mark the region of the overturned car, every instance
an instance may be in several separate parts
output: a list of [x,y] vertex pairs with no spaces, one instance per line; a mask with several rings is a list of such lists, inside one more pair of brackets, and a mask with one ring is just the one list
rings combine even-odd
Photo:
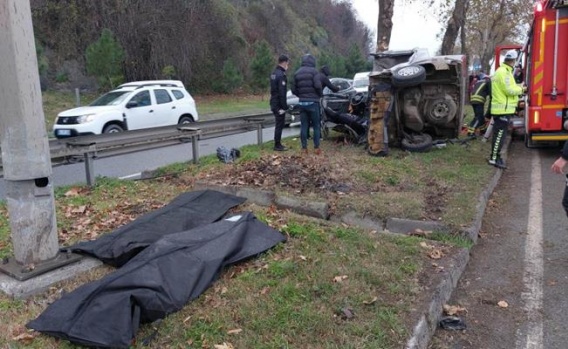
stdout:
[[405,51],[388,51],[374,54],[375,60],[374,69],[370,76],[369,99],[370,121],[368,135],[369,152],[373,155],[387,155],[389,145],[397,146],[412,151],[427,151],[433,146],[433,139],[449,139],[458,137],[464,116],[465,96],[467,85],[467,64],[465,55],[437,56],[430,56],[425,48]]

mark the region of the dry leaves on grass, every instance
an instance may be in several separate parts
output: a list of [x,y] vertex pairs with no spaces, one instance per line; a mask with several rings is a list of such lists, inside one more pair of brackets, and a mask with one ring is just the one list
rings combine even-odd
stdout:
[[442,249],[437,247],[433,245],[429,245],[429,244],[423,241],[424,242],[420,242],[420,246],[426,249],[428,249],[427,254],[431,259],[440,259],[445,256],[445,255]]
[[333,282],[338,283],[342,282],[348,278],[348,276],[346,275],[342,275],[340,276],[336,276],[334,277]]
[[445,314],[451,316],[458,315],[462,313],[463,312],[467,313],[467,309],[458,305],[450,305],[446,304],[442,306]]
[[257,160],[245,162],[224,168],[222,173],[212,173],[207,176],[207,180],[215,184],[226,186],[232,185],[262,187],[266,189],[277,187],[283,187],[298,192],[312,191],[321,189],[333,191],[340,187],[345,187],[346,178],[350,178],[343,166],[331,162],[325,158],[304,157],[296,155],[287,156],[274,154],[264,156]]
[[219,344],[215,345],[214,346],[215,349],[234,349],[234,346],[230,343],[226,343],[224,342],[223,344]]

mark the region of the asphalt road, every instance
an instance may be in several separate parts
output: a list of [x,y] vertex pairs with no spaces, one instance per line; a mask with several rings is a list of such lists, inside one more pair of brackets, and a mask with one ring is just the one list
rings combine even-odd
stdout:
[[559,149],[528,149],[519,141],[514,141],[510,148],[508,165],[487,207],[478,244],[471,250],[471,259],[449,304],[464,306],[468,312],[462,314],[467,326],[467,331],[438,330],[429,348],[474,349],[559,349],[568,348],[568,252],[568,219],[561,206],[562,195],[566,184],[564,176],[553,174],[549,167],[559,155]]
[[[142,171],[150,170],[174,163],[192,161],[192,143],[183,143],[178,145],[118,156],[99,159],[94,160],[95,176],[100,176],[129,179],[137,179]],[[199,142],[199,155],[204,156],[216,153],[217,147],[224,146],[228,148],[239,147],[257,143],[257,131],[253,131],[245,133],[218,138],[203,140]],[[82,183],[86,183],[86,175],[85,166],[83,162],[54,167],[51,180],[54,186],[61,186]],[[293,127],[283,129],[283,137],[299,135],[299,127]],[[265,142],[273,140],[274,128],[268,128],[263,130],[263,138]],[[5,198],[5,185],[3,177],[0,181],[0,200]]]

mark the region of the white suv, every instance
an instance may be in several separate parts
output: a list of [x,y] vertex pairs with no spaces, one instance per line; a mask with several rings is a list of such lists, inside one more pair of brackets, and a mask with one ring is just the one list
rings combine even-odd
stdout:
[[55,122],[53,129],[55,137],[62,138],[91,134],[109,133],[164,126],[189,123],[199,120],[194,99],[187,91],[181,81],[169,80],[150,80],[126,83],[100,97],[88,106],[71,109],[59,113]]

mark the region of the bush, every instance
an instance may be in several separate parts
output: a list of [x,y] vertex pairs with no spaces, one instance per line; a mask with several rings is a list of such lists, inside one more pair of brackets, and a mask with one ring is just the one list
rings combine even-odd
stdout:
[[114,88],[116,81],[123,81],[122,66],[125,56],[124,51],[120,43],[115,40],[111,30],[104,28],[98,41],[88,46],[86,52],[86,64],[88,73],[96,77],[101,87],[106,88]]

